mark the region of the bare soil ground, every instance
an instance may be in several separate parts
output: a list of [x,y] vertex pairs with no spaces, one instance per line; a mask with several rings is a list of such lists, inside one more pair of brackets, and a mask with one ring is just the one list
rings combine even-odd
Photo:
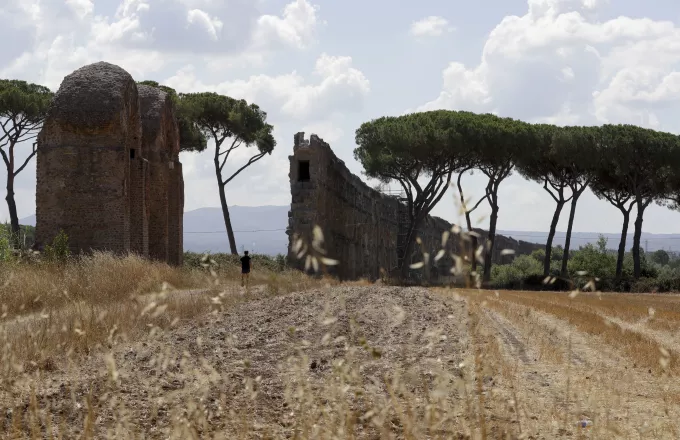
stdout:
[[[402,394],[392,399],[414,404],[412,419],[423,418],[424,407],[436,377],[460,376],[459,367],[467,353],[465,301],[445,299],[419,288],[361,287],[343,286],[279,296],[265,296],[261,291],[240,303],[181,324],[172,329],[137,342],[120,344],[103,356],[92,356],[77,365],[62,365],[31,380],[17,382],[10,393],[0,393],[6,406],[11,406],[24,417],[5,417],[4,432],[30,433],[31,401],[34,391],[39,431],[60,430],[68,439],[83,436],[103,437],[110,435],[128,437],[131,432],[147,438],[289,438],[296,432],[304,438],[327,438],[331,433],[375,437],[385,425],[409,423],[388,411],[381,416],[395,419],[376,424],[371,415],[363,420],[359,418],[375,408],[385,409],[390,392]],[[442,398],[453,399],[452,392]]]
[[[54,433],[67,438],[295,438],[299,439],[354,438],[379,439],[519,438],[680,439],[680,384],[677,380],[680,312],[680,297],[655,295],[580,295],[572,299],[567,294],[452,290],[377,286],[341,285],[282,295],[270,295],[257,287],[237,301],[225,306],[216,295],[211,312],[175,323],[164,330],[150,326],[147,336],[130,341],[111,337],[111,345],[70,362],[57,362],[49,368],[36,369],[0,391],[0,431],[2,438],[47,438]],[[205,291],[190,291],[173,295],[212,295]],[[143,312],[154,314],[158,305]]]
[[[496,370],[502,373],[497,383],[498,394],[518,401],[518,424],[529,438],[557,438],[562,437],[647,439],[680,438],[680,384],[677,380],[677,334],[672,326],[659,331],[655,315],[667,315],[680,305],[680,296],[600,294],[582,294],[573,298],[566,294],[527,292],[489,292],[465,291],[461,294],[480,317],[480,332],[500,345],[502,356]],[[586,422],[585,430],[575,424],[580,421]],[[649,307],[657,309],[650,314]]]

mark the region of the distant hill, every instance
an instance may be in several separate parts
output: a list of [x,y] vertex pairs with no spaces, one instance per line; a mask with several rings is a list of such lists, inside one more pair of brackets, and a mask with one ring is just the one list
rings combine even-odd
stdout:
[[[288,216],[289,206],[265,206],[253,207],[231,206],[230,215],[239,252],[245,249],[253,253],[275,255],[279,253],[287,254],[288,238],[285,232],[288,222]],[[213,253],[222,252],[229,252],[229,244],[221,208],[202,208],[184,213],[184,247],[185,251],[204,252],[209,251]],[[35,225],[35,214],[20,220],[20,224]]]
[[[661,249],[676,252],[680,252],[680,234],[656,234],[643,232],[641,235],[641,247],[651,252]],[[571,238],[570,249],[576,249],[589,243],[596,243],[601,234],[608,240],[607,248],[611,249],[618,249],[620,237],[620,233],[577,232],[573,232]],[[547,243],[548,232],[522,231],[515,231],[499,230],[499,234],[511,237],[519,240],[523,240],[536,243]],[[566,232],[557,232],[554,239],[554,246],[560,245],[563,246],[565,242]],[[628,251],[632,248],[633,241],[632,226],[631,231],[627,236],[626,247]]]
[[20,219],[19,222],[20,224],[24,225],[35,226],[36,222],[36,218],[35,214],[28,217]]
[[[288,241],[285,231],[288,221],[289,205],[284,206],[263,206],[255,207],[233,206],[229,209],[239,252],[244,248],[252,252],[273,255],[287,252]],[[229,246],[221,210],[220,208],[202,208],[184,213],[184,244],[185,250],[199,252],[229,252]],[[642,233],[642,247],[651,252],[659,249],[680,252],[680,234],[660,234]],[[520,240],[542,244],[547,241],[548,232],[499,230],[498,234]],[[571,248],[575,249],[588,243],[596,243],[600,234],[596,232],[576,232],[572,234]],[[615,250],[618,246],[619,234],[615,233],[602,234],[608,239],[608,247]],[[565,232],[557,232],[553,245],[564,245]],[[35,225],[35,215],[20,220],[20,224]],[[629,234],[626,248],[631,249],[633,237]]]
[[[232,225],[239,253],[244,249],[254,253],[274,255],[287,253],[288,243],[288,237],[285,233],[288,222],[288,216],[289,206],[267,206],[253,207],[231,206],[229,210]],[[202,208],[184,213],[184,248],[188,251],[203,252],[208,251],[215,252],[229,252],[229,244],[221,208]]]

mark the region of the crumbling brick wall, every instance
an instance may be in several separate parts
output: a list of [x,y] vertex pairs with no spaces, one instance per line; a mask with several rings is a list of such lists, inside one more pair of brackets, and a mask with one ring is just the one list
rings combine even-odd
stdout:
[[[342,160],[337,158],[328,144],[313,133],[307,141],[302,133],[297,133],[294,138],[293,156],[289,156],[290,163],[291,207],[287,232],[289,236],[289,263],[304,269],[305,259],[298,259],[294,251],[295,237],[302,237],[307,243],[311,243],[313,226],[318,224],[324,232],[324,247],[329,257],[339,260],[340,264],[328,271],[342,279],[379,278],[382,271],[390,273],[397,268],[399,261],[399,249],[403,248],[408,225],[405,205],[397,197],[388,195],[370,187],[357,176],[351,173]],[[442,247],[442,234],[453,226],[441,218],[429,216],[417,232],[422,242],[407,259],[408,264],[422,260],[424,251],[430,255],[430,266],[425,273],[442,274],[451,267],[452,260],[448,256],[435,264],[434,257]],[[498,236],[496,241],[498,251],[493,254],[495,263],[501,260],[500,250],[505,247],[523,252],[541,245],[521,246],[513,240]],[[446,248],[451,252],[459,253],[459,242],[449,241]]]
[[[149,219],[148,223],[149,245],[148,253],[151,258],[163,261],[169,261],[171,253],[176,254],[170,250],[170,218],[178,214],[177,208],[179,193],[175,175],[179,170],[174,169],[179,151],[179,132],[170,96],[155,87],[140,85],[138,88],[143,132],[142,137],[142,146],[143,156],[149,168],[149,185],[147,194],[149,207]],[[176,240],[172,241],[177,245]]]
[[135,82],[129,74],[119,67],[101,63],[80,68],[66,77],[55,96],[38,140],[36,208],[37,226],[37,242],[48,244],[61,228],[67,232],[72,251],[81,252],[93,249],[105,249],[115,252],[128,252],[130,248],[130,210],[129,193],[131,184],[129,150],[139,145],[141,137],[141,127]]
[[179,161],[179,135],[173,104],[167,94],[155,88],[137,85],[131,76],[122,68],[105,62],[99,62],[82,67],[65,77],[55,97],[38,138],[36,204],[36,247],[41,248],[50,243],[61,229],[67,233],[72,252],[79,253],[100,250],[122,254],[132,252],[177,264],[182,262],[182,221],[184,197],[181,165]]

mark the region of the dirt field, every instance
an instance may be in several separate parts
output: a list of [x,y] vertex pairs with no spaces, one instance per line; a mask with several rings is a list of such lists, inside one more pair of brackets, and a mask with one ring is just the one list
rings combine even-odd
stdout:
[[[500,399],[515,399],[518,405],[517,433],[520,429],[531,438],[554,438],[581,434],[585,438],[617,438],[644,439],[680,438],[680,384],[677,380],[680,333],[680,297],[671,295],[582,294],[575,296],[564,293],[522,292],[489,292],[465,291],[461,296],[467,299],[473,318],[479,321],[478,345],[499,346],[502,354],[495,369],[501,373],[496,385]],[[578,420],[586,422],[586,429],[574,428]]]
[[[680,346],[680,297],[667,295],[580,295],[573,298],[566,294],[448,290],[378,286],[340,285],[287,294],[273,294],[258,286],[246,294],[236,287],[221,296],[202,291],[171,293],[176,308],[178,299],[212,303],[203,315],[187,317],[164,327],[150,325],[147,334],[128,340],[110,335],[109,344],[64,362],[57,357],[47,365],[27,366],[0,388],[0,407],[5,415],[0,424],[1,438],[43,438],[55,433],[67,438],[252,438],[343,439],[556,438],[649,439],[680,438],[680,384],[676,379]],[[168,313],[161,299],[145,296],[144,317]],[[5,330],[17,322],[3,322]]]

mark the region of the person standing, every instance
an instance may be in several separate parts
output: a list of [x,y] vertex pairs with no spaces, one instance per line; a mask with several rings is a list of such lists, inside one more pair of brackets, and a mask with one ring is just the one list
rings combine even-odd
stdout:
[[241,287],[245,286],[248,287],[249,283],[249,276],[251,269],[252,264],[251,263],[251,259],[249,256],[249,252],[245,250],[244,255],[240,260],[242,265],[242,272]]

